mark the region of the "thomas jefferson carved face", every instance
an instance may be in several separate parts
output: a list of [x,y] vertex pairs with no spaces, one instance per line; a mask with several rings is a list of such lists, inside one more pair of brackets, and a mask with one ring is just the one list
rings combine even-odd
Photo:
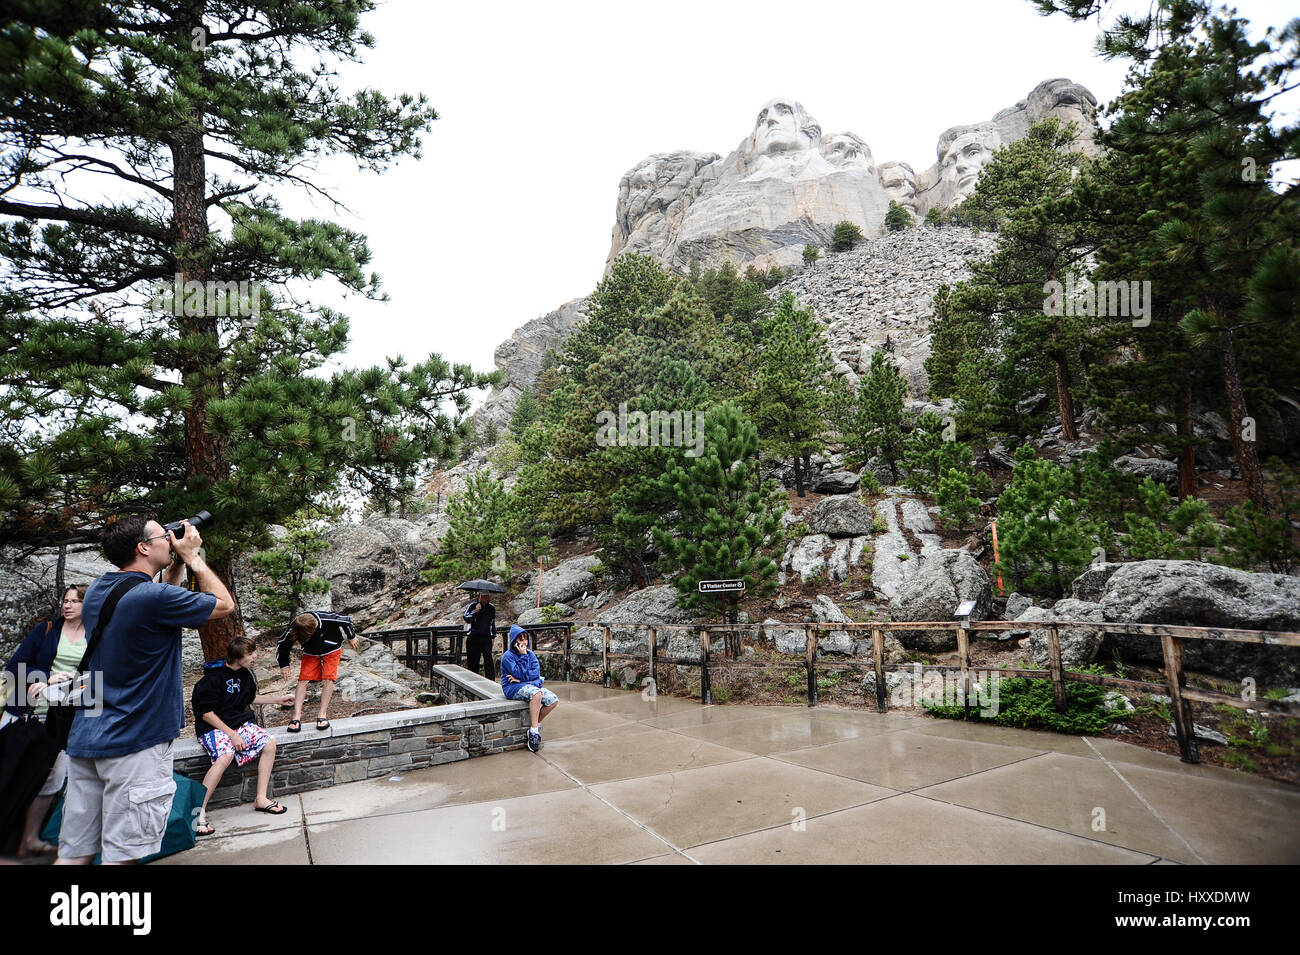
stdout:
[[870,149],[864,141],[852,133],[842,133],[825,136],[822,142],[822,155],[833,165],[840,168],[859,167],[874,170],[873,158]]
[[790,100],[774,99],[765,105],[758,115],[751,139],[750,154],[754,156],[800,150],[812,149],[819,143],[821,132],[815,121],[806,113],[801,105]]

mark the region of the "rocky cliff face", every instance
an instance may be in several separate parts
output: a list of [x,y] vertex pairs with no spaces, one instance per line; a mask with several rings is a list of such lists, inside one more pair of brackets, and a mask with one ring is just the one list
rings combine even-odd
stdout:
[[908,163],[893,161],[877,165],[868,144],[855,133],[823,134],[819,124],[798,101],[774,98],[760,110],[750,135],[726,158],[691,151],[656,154],[636,165],[621,181],[609,262],[625,251],[644,252],[683,272],[695,258],[708,268],[729,260],[741,267],[751,262],[761,267],[796,265],[805,245],[827,246],[834,224],[845,219],[858,225],[866,236],[879,235],[891,198],[921,217],[931,208],[948,209],[971,193],[983,166],[997,149],[1024,136],[1031,124],[1050,115],[1079,125],[1078,149],[1094,153],[1096,98],[1085,88],[1061,77],[1038,84],[1023,100],[982,122],[950,127],[939,136],[934,164],[918,174]]
[[485,427],[491,421],[501,433],[508,427],[515,402],[523,391],[534,383],[541,369],[543,360],[547,351],[558,346],[584,316],[588,299],[584,297],[566,303],[553,311],[527,322],[496,348],[494,358],[495,367],[506,375],[504,385],[491,391],[480,408],[475,412],[475,419],[479,427]]
[[869,369],[872,353],[885,348],[906,380],[912,397],[921,400],[928,395],[928,378],[922,364],[930,352],[930,322],[934,295],[942,284],[952,285],[971,274],[967,262],[989,255],[997,245],[994,236],[956,227],[919,227],[864,241],[848,252],[828,255],[773,289],[774,297],[791,291],[802,304],[812,307],[818,319],[824,324],[837,372],[855,383],[859,374]]

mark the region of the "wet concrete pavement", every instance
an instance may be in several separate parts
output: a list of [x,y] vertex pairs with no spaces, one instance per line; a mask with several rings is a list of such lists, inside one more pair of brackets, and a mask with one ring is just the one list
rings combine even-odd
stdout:
[[291,812],[274,819],[242,806],[208,813],[218,834],[158,864],[507,863],[922,863],[1283,864],[1300,862],[1300,789],[1212,766],[1182,764],[1177,758],[1112,741],[932,719],[906,711],[886,714],[829,708],[714,706],[581,684],[557,684],[561,704],[543,725],[545,746],[539,755],[520,750],[283,798]]

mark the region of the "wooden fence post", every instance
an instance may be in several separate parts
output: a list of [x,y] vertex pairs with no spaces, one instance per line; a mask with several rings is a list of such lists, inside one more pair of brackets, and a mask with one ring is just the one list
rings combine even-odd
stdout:
[[815,662],[817,647],[817,640],[813,624],[809,623],[806,627],[806,660],[808,707],[815,707],[818,702],[818,694],[815,669]]
[[1049,658],[1049,670],[1053,685],[1053,691],[1055,706],[1058,713],[1066,713],[1067,705],[1061,656],[1059,633],[1057,627],[1051,626],[1047,631]]
[[872,633],[874,667],[876,679],[876,696],[878,713],[883,713],[887,712],[886,693],[886,681],[883,654],[883,631],[878,627],[873,627]]
[[1194,724],[1189,701],[1182,696],[1182,688],[1185,680],[1182,668],[1181,641],[1177,637],[1162,636],[1161,640],[1170,699],[1182,761],[1190,763],[1199,763],[1199,757]]
[[606,689],[610,687],[610,672],[608,656],[609,652],[611,637],[611,631],[609,626],[603,627],[603,649],[602,654],[603,676],[603,685]]
[[700,633],[701,647],[701,702],[705,705],[712,705],[712,698],[709,671],[710,643],[709,631],[703,629]]
[[963,709],[963,720],[970,720],[970,693],[969,670],[969,633],[967,629],[959,625],[957,629],[957,646],[961,671],[960,675],[961,697]]
[[657,627],[651,627],[649,641],[650,674],[651,686],[656,696],[658,691],[657,670]]

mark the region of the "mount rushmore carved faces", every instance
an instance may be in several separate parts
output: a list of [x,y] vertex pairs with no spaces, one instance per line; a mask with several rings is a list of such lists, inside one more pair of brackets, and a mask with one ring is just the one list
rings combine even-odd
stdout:
[[876,171],[871,150],[861,138],[851,133],[841,133],[825,136],[821,143],[821,153],[831,165],[841,168],[861,167],[871,172]]
[[1001,144],[996,132],[991,126],[955,127],[945,132],[940,138],[938,151],[941,182],[946,186],[945,191],[951,201],[968,196],[974,189],[979,173]]
[[747,152],[750,157],[813,149],[819,144],[821,137],[821,128],[799,103],[779,98],[768,102],[759,112]]
[[909,164],[891,161],[879,165],[879,173],[882,185],[890,200],[895,201],[915,216],[919,215],[919,203],[916,196],[917,189],[915,172]]

